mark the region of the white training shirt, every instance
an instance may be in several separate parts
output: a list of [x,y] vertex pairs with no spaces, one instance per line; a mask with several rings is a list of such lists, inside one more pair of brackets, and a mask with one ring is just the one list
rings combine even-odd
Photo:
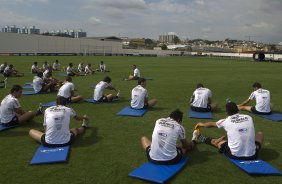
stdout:
[[140,74],[140,70],[137,68],[134,69],[134,75],[133,73],[134,77],[139,77],[139,79],[141,75]]
[[94,91],[94,100],[97,101],[103,96],[103,93],[104,91],[109,85],[107,82],[101,81],[95,86]]
[[19,102],[18,99],[13,96],[14,95],[9,94],[2,100],[0,108],[0,119],[1,123],[8,123],[16,116],[15,109],[17,109],[21,107]]
[[92,69],[88,66],[90,65],[86,65],[85,70],[86,75],[87,74],[92,73]]
[[64,86],[61,86],[58,92],[57,96],[60,96],[66,98],[70,98],[71,96],[71,92],[74,91],[74,84],[70,82],[66,81],[68,82],[64,82],[66,83],[62,85]]
[[136,87],[132,89],[131,102],[131,107],[135,109],[140,109],[144,107],[145,103],[145,98],[148,98],[148,95],[147,90],[140,85],[136,86]]
[[270,104],[270,92],[267,90],[260,88],[256,90],[257,91],[252,92],[250,96],[249,97],[250,100],[256,99],[256,102],[255,109],[260,112],[264,112],[267,113],[271,111]]
[[80,72],[84,72],[84,68],[85,68],[83,64],[79,64],[78,67],[78,71]]
[[74,71],[72,67],[68,66],[66,70],[67,74],[72,74]]
[[102,71],[106,71],[106,65],[104,64],[100,64],[100,70]]
[[207,108],[208,103],[208,99],[212,97],[212,95],[211,91],[207,88],[199,87],[201,88],[197,88],[193,93],[194,99],[194,101],[190,104],[195,107]]
[[151,149],[149,153],[151,159],[159,161],[166,161],[171,160],[177,156],[177,152],[176,145],[178,139],[183,140],[181,139],[185,139],[185,129],[178,123],[174,120],[170,118],[163,118],[156,121],[155,127],[153,132],[152,137]]
[[248,115],[245,115],[237,113],[237,114],[230,116],[229,116],[225,119],[219,120],[216,124],[218,128],[222,128],[223,127],[227,133],[228,141],[228,145],[231,151],[232,155],[239,157],[249,157],[254,155],[256,151],[255,138],[255,131],[253,123],[253,119]]
[[0,69],[0,70],[5,71],[3,70],[7,67],[6,66],[5,64],[1,64]]
[[42,69],[43,67],[43,70],[47,70],[49,66],[49,64],[45,64],[44,62]]
[[38,70],[38,66],[34,64],[33,64],[31,68],[31,73],[33,71],[37,71]]
[[59,105],[60,106],[53,106],[46,109],[44,115],[44,121],[43,126],[46,126],[45,139],[45,141],[49,144],[64,144],[69,142],[71,134],[70,133],[70,128],[69,126],[70,122],[70,118],[76,116],[76,112],[71,108]]
[[42,89],[42,86],[44,82],[43,83],[43,79],[37,76],[35,76],[33,80],[33,84],[34,92],[37,93]]
[[52,68],[55,70],[59,70],[60,68],[60,64],[55,62],[54,61]]

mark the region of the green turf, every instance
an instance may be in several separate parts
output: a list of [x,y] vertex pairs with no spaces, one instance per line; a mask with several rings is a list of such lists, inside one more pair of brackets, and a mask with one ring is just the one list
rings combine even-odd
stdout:
[[[147,57],[42,57],[0,57],[0,63],[7,62],[13,64],[19,70],[25,72],[25,77],[19,78],[9,78],[8,89],[0,89],[0,96],[1,100],[8,93],[12,84],[21,84],[32,81],[33,76],[29,73],[32,62],[37,61],[41,67],[45,60],[51,64],[55,59],[59,59],[60,63],[65,66],[72,61],[76,67],[79,62],[90,63],[96,68],[102,59],[107,65],[109,73],[98,73],[92,76],[82,77],[74,77],[73,81],[80,94],[86,98],[93,97],[93,90],[89,86],[102,80],[104,76],[109,75],[112,79],[112,84],[121,91],[121,101],[111,104],[103,104],[97,105],[86,103],[71,105],[80,115],[87,114],[90,118],[90,129],[72,145],[68,164],[56,164],[36,166],[30,166],[29,162],[39,145],[28,137],[28,132],[30,128],[42,129],[43,116],[37,117],[31,122],[22,127],[12,129],[0,133],[0,183],[82,183],[143,183],[145,182],[126,176],[133,170],[147,161],[140,144],[140,137],[144,135],[151,137],[155,122],[158,118],[167,117],[172,110],[179,108],[183,111],[185,117],[182,123],[186,130],[187,139],[191,139],[192,130],[196,122],[201,120],[187,118],[188,101],[195,87],[195,83],[201,82],[213,92],[213,100],[219,104],[220,110],[214,114],[216,120],[220,119],[225,117],[224,107],[225,99],[229,97],[236,102],[241,102],[249,96],[252,90],[251,86],[254,81],[262,82],[263,87],[271,91],[271,100],[276,111],[282,111],[281,84],[282,65],[278,63],[259,63],[248,60],[235,60],[219,58],[191,57],[169,57],[165,58]],[[256,177],[247,175],[229,162],[212,147],[205,145],[198,145],[196,149],[189,154],[190,160],[186,167],[175,177],[171,181],[171,183],[210,183],[257,183],[281,183],[281,177],[270,176],[266,177]],[[132,72],[131,64],[136,64],[140,70],[142,76],[153,77],[152,81],[147,81],[147,88],[149,92],[149,98],[158,98],[158,103],[156,107],[145,114],[143,118],[125,117],[119,117],[115,114],[129,103],[131,89],[136,85],[136,81],[122,81],[123,78]],[[256,117],[254,117],[256,131],[264,131],[266,140],[260,153],[260,157],[282,171],[282,148],[281,144],[282,134],[282,123],[274,122]],[[49,95],[22,96],[20,100],[22,107],[26,110],[35,110],[40,102],[54,101],[56,94],[47,94]],[[217,129],[205,129],[202,133],[215,137],[223,135],[225,131]],[[71,127],[80,127],[80,122],[71,121]]]

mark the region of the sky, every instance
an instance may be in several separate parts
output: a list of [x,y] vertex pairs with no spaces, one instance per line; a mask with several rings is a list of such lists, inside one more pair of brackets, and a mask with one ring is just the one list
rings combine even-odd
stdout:
[[7,25],[15,25],[19,27],[28,26],[26,27],[34,26],[40,28],[41,32],[62,29],[82,29],[87,32],[88,36],[113,36],[135,38],[149,38],[157,40],[159,35],[164,35],[174,31],[181,39],[194,39],[198,38],[210,40],[224,40],[227,38],[231,39],[248,40],[259,42],[276,44],[282,41],[282,0],[0,0],[0,26],[1,28]]

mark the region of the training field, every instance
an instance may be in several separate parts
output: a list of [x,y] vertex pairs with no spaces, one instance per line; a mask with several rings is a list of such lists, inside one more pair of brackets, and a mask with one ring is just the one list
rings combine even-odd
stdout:
[[[147,57],[57,57],[23,57],[0,57],[0,63],[7,62],[14,65],[16,69],[25,73],[25,77],[17,78],[9,78],[7,89],[0,88],[0,96],[1,100],[8,94],[12,84],[22,84],[32,81],[33,75],[30,74],[30,67],[34,61],[38,61],[40,68],[45,60],[52,64],[55,59],[59,60],[62,65],[66,66],[69,62],[73,62],[76,67],[79,62],[92,63],[92,68],[97,68],[101,60],[105,62],[110,73],[97,73],[92,76],[80,77],[73,77],[73,82],[80,95],[86,98],[93,97],[93,90],[90,85],[98,82],[107,75],[111,77],[113,86],[121,90],[121,98],[119,102],[108,104],[98,104],[81,103],[70,106],[79,114],[87,114],[90,118],[90,127],[84,135],[76,139],[75,143],[72,145],[68,163],[30,166],[29,162],[39,145],[27,135],[30,128],[42,130],[43,115],[39,116],[24,126],[0,132],[0,184],[33,183],[75,184],[116,183],[147,183],[147,182],[131,178],[127,176],[130,172],[147,161],[140,143],[141,136],[145,135],[151,138],[155,122],[158,118],[167,117],[170,112],[178,108],[184,112],[184,116],[182,124],[186,130],[186,136],[190,141],[196,121],[207,121],[187,118],[188,103],[197,83],[202,83],[213,92],[213,101],[219,104],[220,109],[214,113],[215,121],[226,117],[224,107],[226,98],[230,97],[235,102],[239,103],[248,98],[252,90],[251,85],[257,81],[261,83],[263,87],[271,91],[271,100],[274,105],[274,111],[282,112],[282,63],[260,63],[247,60],[236,60],[219,58],[197,57],[169,57],[165,58]],[[184,169],[169,182],[174,183],[197,184],[206,183],[210,184],[225,183],[231,184],[242,183],[271,184],[282,183],[282,177],[276,176],[264,176],[256,177],[248,175],[235,166],[217,152],[213,147],[199,143],[194,151],[189,153],[190,160]],[[136,81],[123,81],[122,79],[132,73],[131,65],[135,63],[140,70],[142,76],[154,78],[146,83],[149,94],[149,98],[158,98],[158,105],[140,118],[116,116],[116,113],[129,104],[132,88],[136,86]],[[260,158],[268,162],[278,169],[282,171],[282,122],[274,122],[253,116],[256,131],[263,131],[266,135],[260,154]],[[40,102],[44,103],[55,100],[56,93],[45,95],[21,96],[20,103],[24,110],[35,110]],[[214,137],[224,135],[224,129],[203,129],[202,134]],[[71,127],[80,127],[82,123],[72,120]],[[56,74],[60,72],[54,72],[53,76],[62,79]]]

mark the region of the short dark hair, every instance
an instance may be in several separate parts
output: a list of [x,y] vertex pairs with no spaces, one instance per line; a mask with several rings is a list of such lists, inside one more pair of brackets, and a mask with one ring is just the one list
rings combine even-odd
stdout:
[[43,76],[43,72],[38,72],[37,75],[38,77],[42,78]]
[[238,113],[239,111],[238,107],[237,107],[236,103],[232,102],[228,102],[227,104],[226,102],[226,110],[228,115],[230,116]]
[[13,85],[10,91],[10,93],[17,92],[23,89],[22,88],[20,85]]
[[65,80],[69,82],[72,82],[72,78],[69,76],[67,76]]
[[111,78],[107,76],[102,80],[105,82],[110,83],[111,82]]
[[57,106],[58,105],[62,105],[64,100],[64,97],[60,96],[57,96],[56,101]]
[[70,64],[68,65],[72,67],[74,65],[72,63],[68,63]]
[[183,112],[182,112],[178,109],[174,110],[169,116],[171,118],[175,120],[175,121],[182,122],[183,114]]
[[34,62],[34,64],[38,64],[38,62]]
[[204,87],[203,84],[199,83],[196,85],[196,88]]
[[142,85],[140,84],[146,82],[146,79],[144,78],[139,78],[138,81],[138,85]]
[[255,82],[252,86],[254,88],[262,88],[262,86],[259,82]]

